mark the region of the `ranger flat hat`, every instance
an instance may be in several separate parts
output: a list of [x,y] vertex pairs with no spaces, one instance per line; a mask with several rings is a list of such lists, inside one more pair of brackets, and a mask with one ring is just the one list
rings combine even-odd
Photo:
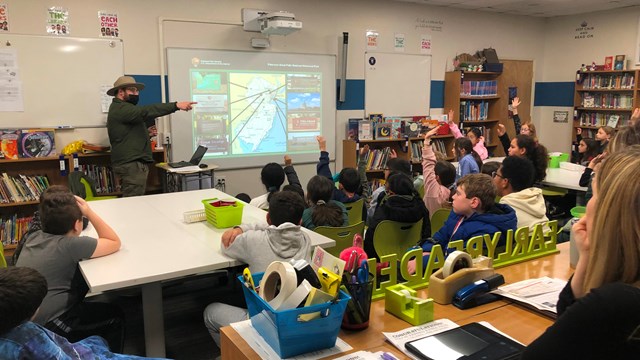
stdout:
[[111,96],[115,96],[115,95],[119,88],[134,87],[139,90],[143,90],[146,86],[142,83],[137,83],[133,77],[129,76],[121,76],[114,82],[113,87],[107,91],[107,95]]

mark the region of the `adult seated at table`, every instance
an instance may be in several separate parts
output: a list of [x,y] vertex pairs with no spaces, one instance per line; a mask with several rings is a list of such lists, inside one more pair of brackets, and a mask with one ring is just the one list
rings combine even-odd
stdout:
[[522,359],[637,359],[640,352],[640,218],[634,210],[639,209],[640,199],[640,146],[636,145],[625,150],[608,155],[592,184],[593,196],[587,205],[586,215],[572,227],[580,256],[574,274],[561,293],[557,305],[559,319],[528,347],[523,355]]
[[498,196],[501,196],[499,203],[509,205],[516,211],[517,223],[517,228],[528,227],[532,231],[538,223],[543,225],[543,231],[549,231],[547,223],[549,221],[546,215],[546,207],[544,198],[542,194],[542,189],[533,186],[534,182],[533,179],[535,171],[533,164],[527,158],[521,157],[506,157],[497,171],[492,172],[493,182],[496,187]]

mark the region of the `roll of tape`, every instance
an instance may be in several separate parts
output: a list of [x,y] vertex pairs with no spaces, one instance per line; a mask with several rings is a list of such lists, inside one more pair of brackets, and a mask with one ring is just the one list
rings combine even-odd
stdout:
[[313,286],[305,279],[293,292],[276,310],[284,310],[297,308],[306,298],[310,293]]
[[411,301],[412,300],[419,301],[423,301],[424,299],[412,296],[410,292],[408,290],[404,289],[403,289],[399,291],[404,296],[405,302],[405,304],[409,304]]
[[292,265],[286,262],[274,261],[267,268],[260,283],[260,297],[264,299],[274,310],[278,310],[297,288],[297,279],[295,270]]
[[454,251],[446,257],[445,263],[442,269],[443,271],[443,275],[445,278],[451,275],[456,271],[464,268],[468,268],[472,267],[472,260],[469,254],[465,252],[459,251]]

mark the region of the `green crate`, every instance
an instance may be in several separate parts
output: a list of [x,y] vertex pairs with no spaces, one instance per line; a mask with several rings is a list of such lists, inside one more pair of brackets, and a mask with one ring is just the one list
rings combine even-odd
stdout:
[[[206,216],[206,220],[216,228],[227,228],[240,225],[242,221],[242,215],[244,203],[235,199],[223,199],[214,198],[202,200],[204,207]],[[215,207],[209,204],[212,202],[217,200],[232,201],[236,201],[236,206]]]

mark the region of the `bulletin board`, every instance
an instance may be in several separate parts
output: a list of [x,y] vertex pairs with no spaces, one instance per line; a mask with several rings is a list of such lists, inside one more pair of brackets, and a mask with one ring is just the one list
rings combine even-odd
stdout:
[[[119,39],[106,39],[59,37],[11,34],[0,34],[0,70],[2,74],[0,80],[0,128],[59,127],[105,127],[107,113],[103,111],[102,101],[110,101],[104,93],[124,71],[123,41]],[[16,97],[22,97],[22,110],[15,111],[17,102]]]
[[385,116],[401,116],[428,115],[430,108],[431,66],[431,56],[399,53],[365,52],[365,109],[367,113],[381,113]]

